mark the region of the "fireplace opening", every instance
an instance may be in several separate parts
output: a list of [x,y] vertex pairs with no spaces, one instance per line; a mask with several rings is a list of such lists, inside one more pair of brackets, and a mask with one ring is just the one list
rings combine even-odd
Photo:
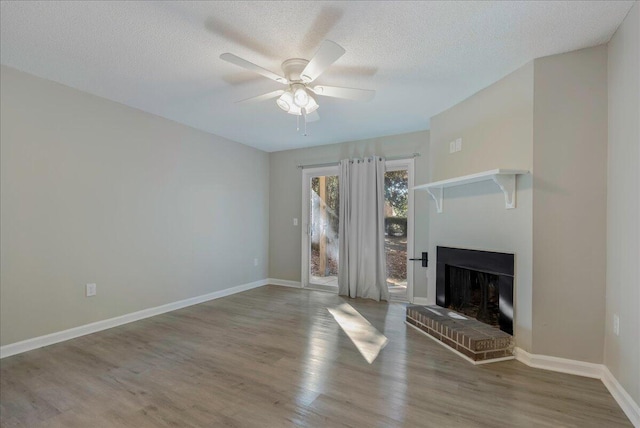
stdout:
[[499,300],[498,275],[462,268],[455,266],[448,266],[450,300],[449,308],[461,313],[469,317],[493,326],[499,327]]
[[513,335],[514,305],[513,307],[515,254],[446,247],[437,247],[436,274],[436,305],[451,309],[490,325],[498,327],[508,334]]

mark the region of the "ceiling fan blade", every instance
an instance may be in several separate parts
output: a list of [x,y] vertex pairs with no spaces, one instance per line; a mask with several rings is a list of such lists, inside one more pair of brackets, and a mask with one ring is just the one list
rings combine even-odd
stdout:
[[263,76],[281,83],[285,84],[287,83],[287,79],[266,69],[259,66],[230,53],[224,53],[220,55],[221,59],[246,69],[250,70]]
[[286,91],[283,90],[278,90],[274,91],[257,96],[241,100],[236,102],[236,103],[257,102],[266,100],[277,97],[281,95]]
[[370,101],[375,95],[375,90],[371,90],[351,88],[328,86],[314,86],[311,90],[318,95],[360,101]]
[[334,42],[327,40],[325,40],[320,46],[318,50],[302,72],[301,75],[302,79],[306,82],[310,82],[314,80],[319,76],[332,64],[346,52],[344,48]]
[[320,118],[320,117],[317,111],[318,110],[316,110],[306,115],[306,121],[309,122],[315,122],[321,119]]

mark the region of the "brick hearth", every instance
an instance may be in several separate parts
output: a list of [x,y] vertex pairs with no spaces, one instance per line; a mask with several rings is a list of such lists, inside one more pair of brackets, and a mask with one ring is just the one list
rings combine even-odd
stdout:
[[507,357],[513,357],[513,337],[497,328],[459,314],[457,314],[465,319],[457,319],[448,315],[454,311],[437,306],[428,306],[408,305],[406,311],[406,321],[448,346],[476,362],[489,362],[494,359],[503,359]]

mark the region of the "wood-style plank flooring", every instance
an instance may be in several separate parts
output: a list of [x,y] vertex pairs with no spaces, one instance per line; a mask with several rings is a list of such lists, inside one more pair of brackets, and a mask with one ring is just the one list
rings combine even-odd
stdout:
[[[305,426],[314,427],[491,427],[603,427],[632,426],[600,381],[530,368],[514,360],[475,367],[404,324],[404,305],[342,298],[330,293],[267,286],[0,360],[0,426],[5,427],[21,426],[98,427],[218,426],[259,427]],[[348,302],[390,340],[373,363],[368,364],[326,309]]]

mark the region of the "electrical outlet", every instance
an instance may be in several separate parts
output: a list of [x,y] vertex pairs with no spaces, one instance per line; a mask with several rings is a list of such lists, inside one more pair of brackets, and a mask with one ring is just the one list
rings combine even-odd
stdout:
[[619,336],[619,330],[620,326],[619,317],[617,314],[614,314],[613,317],[613,331],[616,336]]
[[293,224],[294,226],[298,226],[298,218],[293,218]]
[[86,297],[88,297],[95,296],[97,293],[97,285],[94,283],[89,283],[91,284],[86,284]]
[[449,154],[454,153],[462,150],[462,138],[457,138],[457,139],[450,142],[449,145]]
[[254,258],[254,266],[258,266],[258,258]]

